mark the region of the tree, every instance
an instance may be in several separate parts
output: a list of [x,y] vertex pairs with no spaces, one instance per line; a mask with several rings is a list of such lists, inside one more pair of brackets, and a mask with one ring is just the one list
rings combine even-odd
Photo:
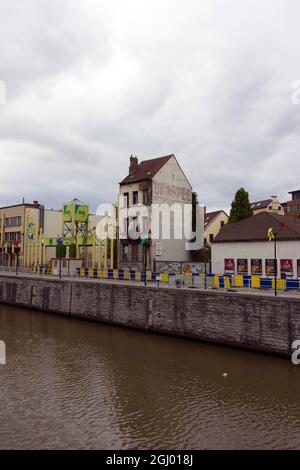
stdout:
[[236,192],[235,197],[233,201],[231,206],[231,210],[228,223],[233,223],[238,222],[248,217],[252,216],[252,212],[251,207],[249,200],[249,195],[247,191],[243,188],[241,188]]
[[76,243],[75,245],[74,243],[70,245],[69,250],[69,257],[72,258],[76,258],[77,256],[77,248]]
[[199,204],[198,200],[198,196],[196,192],[193,192],[192,195],[192,229],[195,233],[196,229],[196,223],[197,205]]
[[[205,245],[201,250],[192,251],[191,253],[192,261],[197,262],[203,262],[209,263],[211,260],[211,251],[210,247]],[[196,192],[192,192],[192,228],[193,232],[196,232],[197,226],[197,207],[199,203],[198,200],[198,196]]]
[[66,246],[62,245],[57,245],[56,248],[56,257],[59,258],[65,258],[66,256]]
[[210,263],[211,261],[211,247],[206,243],[201,250],[195,251],[192,252],[192,261],[202,263]]

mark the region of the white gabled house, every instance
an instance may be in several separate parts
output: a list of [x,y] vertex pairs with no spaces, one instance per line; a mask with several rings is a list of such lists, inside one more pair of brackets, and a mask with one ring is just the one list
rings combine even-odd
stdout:
[[[150,215],[145,231],[149,239],[147,245],[142,245],[139,240],[126,239],[121,240],[120,267],[141,271],[145,269],[155,271],[155,264],[156,260],[163,261],[190,261],[190,252],[186,250],[186,244],[187,240],[183,237],[179,240],[171,236],[171,239],[164,239],[162,233],[155,239],[150,231],[152,215],[152,205],[165,204],[171,206],[178,203],[181,207],[185,204],[192,204],[192,188],[177,160],[174,154],[167,156],[146,160],[139,163],[137,157],[130,157],[130,163],[129,174],[120,184],[120,195],[126,202],[128,208],[136,207],[144,205],[148,207]],[[171,217],[171,235],[174,228]],[[129,224],[130,220],[126,222]]]

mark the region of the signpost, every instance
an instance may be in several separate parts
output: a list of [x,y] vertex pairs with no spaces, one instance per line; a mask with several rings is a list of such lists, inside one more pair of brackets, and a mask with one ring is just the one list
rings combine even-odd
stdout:
[[268,238],[270,242],[273,241],[274,241],[274,251],[275,269],[275,274],[274,272],[275,280],[275,296],[279,295],[278,294],[277,289],[277,281],[278,271],[277,252],[277,235],[274,231],[273,227],[272,227],[268,229]]
[[274,228],[272,227],[271,226],[268,230],[268,238],[270,242],[274,241],[274,251],[275,269],[275,296],[279,295],[278,294],[277,284],[278,270],[277,250],[277,236],[281,230],[285,227],[285,223],[281,223],[281,227],[277,233],[274,233]]
[[144,253],[144,264],[145,278],[144,283],[146,287],[147,285],[147,250],[146,252],[147,239],[145,234],[142,234],[140,238],[140,242],[143,247]]
[[[62,279],[62,267],[61,262],[62,260],[60,255],[59,260],[59,278]],[[61,247],[63,244],[63,240],[62,238],[58,238],[57,241],[58,246]]]
[[145,286],[147,286],[147,247],[149,243],[149,239],[151,235],[151,234],[150,230],[148,235],[146,234],[145,233],[140,236],[140,243],[144,248],[144,263],[145,279],[144,284],[145,282]]
[[13,243],[15,249],[16,257],[16,276],[18,276],[19,260],[19,240],[14,240]]

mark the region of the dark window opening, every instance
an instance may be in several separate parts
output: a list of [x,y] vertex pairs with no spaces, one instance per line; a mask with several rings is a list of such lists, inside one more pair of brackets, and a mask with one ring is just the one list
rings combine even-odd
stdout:
[[138,191],[134,191],[133,194],[133,205],[137,205],[138,203]]

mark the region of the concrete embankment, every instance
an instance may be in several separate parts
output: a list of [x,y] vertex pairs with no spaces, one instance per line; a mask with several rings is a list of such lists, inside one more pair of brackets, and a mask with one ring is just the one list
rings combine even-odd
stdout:
[[146,331],[172,335],[261,352],[290,356],[293,340],[300,340],[300,299],[289,296],[276,298],[266,295],[184,289],[164,288],[160,289],[154,286],[131,285],[119,282],[98,282],[82,280],[63,280],[26,276],[18,277],[7,275],[0,275],[0,303],[14,305],[27,308],[127,327],[136,328]]

